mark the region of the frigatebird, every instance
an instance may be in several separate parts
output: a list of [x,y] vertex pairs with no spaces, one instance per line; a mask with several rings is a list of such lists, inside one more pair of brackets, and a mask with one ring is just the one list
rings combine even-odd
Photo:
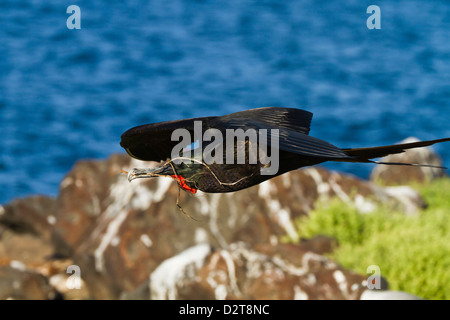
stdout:
[[[204,117],[162,122],[143,125],[132,128],[122,134],[120,144],[130,156],[140,160],[164,162],[156,168],[133,169],[128,173],[128,180],[142,178],[166,176],[174,178],[182,189],[194,193],[198,190],[210,193],[232,192],[247,188],[292,170],[329,161],[376,163],[391,165],[425,166],[436,167],[431,165],[423,164],[382,162],[372,159],[403,152],[408,149],[423,147],[450,140],[450,138],[364,148],[341,148],[309,135],[312,113],[301,109],[276,107],[266,107],[242,111],[222,116]],[[230,132],[240,130],[247,132],[264,133],[257,136],[257,140],[251,139],[251,135],[244,136],[243,144],[234,141],[236,136],[232,136],[234,143],[230,149],[225,143]],[[181,129],[192,138],[181,142],[172,135],[176,129]],[[251,155],[256,151],[266,159],[266,161],[251,161]],[[210,129],[214,129],[215,138],[205,139],[205,133]],[[215,161],[203,161],[208,151],[210,157],[216,153]],[[237,152],[244,152],[244,160],[237,161]],[[272,165],[276,172],[266,171]],[[278,163],[267,163],[268,158],[270,158]],[[174,147],[182,151],[174,153]],[[226,152],[234,154],[226,158]],[[256,145],[257,149],[251,148]],[[222,134],[221,138],[216,136]]]

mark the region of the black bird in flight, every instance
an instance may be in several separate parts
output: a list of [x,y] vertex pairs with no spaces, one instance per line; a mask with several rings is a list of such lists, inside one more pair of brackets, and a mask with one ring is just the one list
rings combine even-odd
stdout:
[[[128,174],[128,179],[168,176],[174,178],[182,189],[194,193],[198,190],[211,193],[233,192],[250,187],[294,169],[318,164],[328,161],[375,163],[395,165],[414,165],[435,167],[427,164],[389,163],[370,160],[392,154],[401,153],[408,149],[427,146],[441,142],[450,141],[450,138],[366,148],[339,148],[325,141],[309,136],[312,113],[301,109],[274,107],[263,107],[234,113],[217,117],[205,117],[163,122],[143,125],[132,128],[122,134],[120,145],[134,158],[146,161],[164,161],[161,166],[155,168],[133,169]],[[225,145],[230,130],[236,132],[240,129],[247,132],[265,133],[257,136],[255,149],[255,140],[247,136],[241,144],[233,139],[232,150]],[[182,129],[193,138],[181,144],[185,152],[191,150],[189,154],[179,152],[173,157],[174,148],[180,148],[180,141],[171,137],[175,129]],[[216,134],[222,134],[224,138],[205,139],[203,135],[209,130],[214,128]],[[256,149],[266,162],[250,160]],[[220,161],[206,163],[203,159],[207,153]],[[277,172],[263,174],[262,169],[268,169],[273,165]],[[243,151],[244,157],[239,164],[237,153]],[[201,124],[201,132],[196,132],[196,122]],[[226,158],[226,153],[231,151],[231,158]],[[278,163],[266,163],[269,158]],[[188,161],[177,162],[176,159],[183,159]]]

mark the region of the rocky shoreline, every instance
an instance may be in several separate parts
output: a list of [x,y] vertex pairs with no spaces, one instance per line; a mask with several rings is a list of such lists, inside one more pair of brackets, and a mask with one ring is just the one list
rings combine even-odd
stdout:
[[[199,194],[195,196],[182,192],[180,200],[184,211],[191,216],[184,215],[176,206],[178,187],[172,179],[146,179],[130,183],[120,171],[155,164],[138,162],[126,155],[116,154],[103,161],[80,160],[61,182],[58,197],[36,196],[18,199],[0,207],[0,299],[360,299],[368,296],[366,284],[368,275],[362,275],[343,268],[323,255],[337,245],[334,239],[321,236],[311,239],[299,239],[293,224],[293,220],[311,211],[317,202],[337,197],[346,202],[351,203],[362,213],[369,213],[380,204],[393,206],[406,214],[414,214],[426,205],[420,195],[412,188],[404,185],[412,181],[424,181],[445,175],[445,171],[427,168],[391,166],[376,166],[369,182],[347,174],[329,171],[320,167],[312,167],[288,173],[251,188],[230,194]],[[427,148],[419,148],[386,160],[440,164],[440,158]],[[279,238],[287,236],[299,244],[281,243]],[[373,182],[383,181],[384,186]]]

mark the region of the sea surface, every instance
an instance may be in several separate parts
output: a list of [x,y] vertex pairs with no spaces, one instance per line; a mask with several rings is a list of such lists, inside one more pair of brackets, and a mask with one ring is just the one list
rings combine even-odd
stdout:
[[[360,0],[332,1],[267,0],[249,1],[239,0],[217,1],[172,0],[84,1],[46,0],[0,1],[0,203],[6,203],[15,198],[34,194],[57,195],[59,183],[76,162],[82,159],[104,159],[113,153],[124,152],[119,145],[120,135],[129,128],[141,124],[190,117],[220,115],[246,109],[267,106],[299,107],[315,113],[310,134],[341,147],[359,147],[392,144],[410,136],[424,140],[450,136],[450,2],[433,0],[365,1]],[[374,165],[330,163],[325,167],[367,178]],[[381,29],[368,29],[366,22],[370,15],[365,11],[372,3],[380,7]],[[71,4],[81,8],[81,29],[68,29],[66,23],[71,14],[65,11]],[[450,143],[433,147],[450,167]]]

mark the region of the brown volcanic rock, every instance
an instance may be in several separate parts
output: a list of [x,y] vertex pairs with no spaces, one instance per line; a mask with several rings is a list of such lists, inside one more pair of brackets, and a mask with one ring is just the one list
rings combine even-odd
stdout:
[[[370,180],[376,182],[380,182],[384,185],[397,185],[408,184],[412,182],[426,182],[438,178],[446,176],[446,171],[442,169],[436,168],[413,166],[400,166],[378,165],[374,169],[371,174]],[[431,147],[424,147],[407,150],[403,153],[390,155],[383,158],[379,161],[388,162],[415,163],[416,164],[427,164],[437,166],[443,166],[442,161],[438,154],[435,153]],[[415,138],[408,138],[400,142],[404,143],[420,141]]]
[[[68,298],[114,299],[119,298],[160,298],[213,299],[217,298],[276,299],[306,298],[313,299],[357,299],[360,293],[361,276],[355,275],[323,257],[323,253],[331,251],[336,244],[332,239],[321,237],[301,242],[297,245],[280,244],[278,240],[283,236],[299,241],[293,220],[313,209],[317,201],[324,201],[336,196],[355,206],[362,212],[370,212],[379,203],[388,203],[410,213],[423,205],[420,197],[412,189],[380,187],[352,176],[331,172],[317,166],[288,173],[251,188],[230,194],[205,194],[200,192],[195,196],[181,191],[180,202],[187,216],[176,207],[178,191],[177,183],[170,178],[141,179],[129,183],[121,170],[155,165],[134,160],[125,155],[114,155],[104,161],[80,161],[61,183],[59,198],[34,197],[19,200],[0,208],[0,223],[5,235],[17,237],[16,250],[11,251],[12,245],[0,246],[0,252],[8,252],[8,257],[1,265],[6,267],[15,259],[26,266],[23,272],[34,271],[43,275]],[[68,276],[65,269],[70,264],[80,266],[84,289],[78,294],[64,288]],[[54,251],[71,259],[48,262],[42,257]],[[41,249],[19,247],[28,237],[35,237]],[[172,269],[173,275],[162,272],[172,264],[176,267],[178,262],[181,267]],[[65,266],[56,271],[49,271],[55,262]],[[30,258],[20,257],[19,251],[30,252]],[[194,253],[193,261],[188,259]]]
[[[195,196],[182,191],[180,200],[182,207],[192,218],[185,215],[176,207],[178,190],[176,182],[169,178],[141,179],[129,183],[120,170],[150,165],[132,159],[124,155],[114,155],[106,161],[89,161],[78,163],[61,184],[61,193],[57,200],[58,209],[55,215],[56,241],[58,249],[73,255],[76,264],[80,265],[83,277],[94,298],[118,298],[122,292],[130,292],[139,287],[162,262],[199,243],[207,243],[215,248],[227,250],[231,244],[242,242],[251,247],[259,245],[277,245],[279,237],[287,236],[295,240],[299,240],[292,220],[310,211],[317,200],[325,200],[335,196],[354,204],[364,212],[368,212],[381,202],[389,202],[406,210],[415,210],[422,205],[420,197],[412,191],[412,197],[401,200],[395,192],[389,192],[366,181],[317,167],[300,170],[272,179],[252,188],[229,194],[204,194],[200,192]],[[310,292],[308,296],[315,296]]]
[[117,178],[117,173],[120,172],[121,162],[126,163],[127,161],[124,157],[118,156],[113,156],[105,161],[79,161],[75,166],[63,180],[60,185],[60,191],[57,200],[57,210],[55,214],[56,220],[53,236],[54,240],[59,252],[69,255],[73,253],[72,251],[91,231],[95,226],[96,220],[103,211],[106,204],[102,203],[109,193],[109,187],[113,180]]
[[[71,259],[59,258],[54,256],[54,248],[51,242],[43,235],[39,236],[32,232],[24,232],[20,225],[16,228],[22,232],[17,232],[0,224],[0,299],[53,299],[57,298],[72,299],[89,298],[90,296],[86,286],[83,282],[80,288],[71,288],[67,286],[67,282],[70,276],[67,272],[67,268],[74,263]],[[26,202],[26,198],[20,200]]]
[[[423,200],[418,193],[411,188],[407,187],[397,187],[383,188],[372,183],[353,176],[327,170],[320,167],[310,167],[305,169],[297,170],[265,182],[259,185],[259,196],[269,210],[280,218],[284,209],[290,212],[293,218],[306,213],[313,209],[317,201],[326,201],[334,197],[338,197],[343,201],[354,205],[357,209],[363,213],[371,212],[379,203],[387,204],[407,213],[414,213],[420,208],[424,206]],[[278,205],[278,203],[283,204],[283,206]]]
[[50,242],[33,234],[27,233],[19,233],[12,231],[9,229],[4,229],[1,231],[0,244],[0,265],[14,261],[19,261],[27,265],[38,265],[45,262],[47,257],[53,254],[54,249]]
[[6,226],[10,229],[23,233],[30,233],[43,238],[46,240],[50,240],[55,219],[56,202],[54,198],[43,196],[31,196],[31,197],[15,199],[10,203],[0,207],[0,225]]
[[[198,244],[163,262],[150,276],[147,291],[140,287],[140,292],[148,293],[150,299],[254,299],[258,300],[275,299],[358,299],[365,288],[361,285],[365,277],[342,269],[335,263],[301,245],[294,245],[280,244],[273,246],[268,244],[259,246],[255,249],[251,249],[246,243],[238,242],[230,245],[228,249],[214,249],[207,244]],[[137,295],[129,295],[135,298]]]
[[18,262],[12,264],[12,266],[0,266],[0,300],[10,299],[21,300],[49,300],[56,299],[59,297],[58,293],[48,282],[47,278],[39,274],[25,270],[24,266]]

